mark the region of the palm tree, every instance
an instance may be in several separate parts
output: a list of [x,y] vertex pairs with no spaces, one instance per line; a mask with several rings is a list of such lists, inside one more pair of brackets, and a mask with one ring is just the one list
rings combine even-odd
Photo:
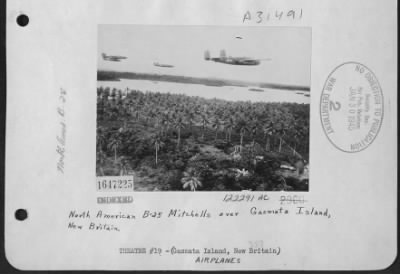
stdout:
[[181,129],[185,127],[185,125],[182,117],[180,116],[178,116],[174,122],[174,126],[177,130],[178,131],[177,148],[179,148],[181,139]]
[[162,113],[160,120],[160,136],[164,136],[165,132],[166,134],[168,130],[168,125],[169,121],[167,115],[163,114]]
[[302,137],[300,132],[299,131],[295,131],[293,138],[294,139],[293,146],[293,155],[296,155],[297,144],[299,139],[300,138]]
[[120,176],[128,175],[128,171],[129,167],[128,161],[126,159],[122,159],[120,165]]
[[106,158],[106,154],[101,150],[97,152],[97,164],[100,175],[99,173],[100,176],[105,176],[103,166],[105,164]]
[[231,142],[232,131],[235,124],[235,122],[233,118],[231,116],[227,121],[225,125],[228,135],[228,141]]
[[113,106],[115,106],[116,100],[116,95],[117,89],[115,88],[113,88],[111,92],[111,95],[109,95],[113,98],[112,99]]
[[172,115],[171,112],[168,111],[165,116],[165,123],[166,129],[165,128],[166,133],[166,136],[168,136],[169,131],[172,126],[173,128],[173,122],[174,120]]
[[165,145],[164,144],[160,139],[159,136],[155,136],[153,141],[155,149],[155,164],[157,167],[158,159],[158,152],[161,147]]
[[108,143],[108,148],[113,151],[114,151],[114,161],[116,164],[117,160],[117,149],[121,146],[122,142],[120,136],[116,134],[116,135],[113,136],[109,144]]
[[107,86],[104,90],[103,95],[102,97],[103,101],[108,102],[108,101],[110,94],[110,88],[108,87]]
[[97,95],[98,99],[100,99],[101,101],[102,97],[101,99],[103,92],[103,87],[102,86],[99,88],[97,88]]
[[117,96],[119,102],[122,98],[122,90],[118,89],[117,92],[116,96]]
[[204,142],[204,135],[206,127],[206,126],[209,122],[206,115],[202,114],[204,115],[201,115],[202,132],[202,138]]
[[273,131],[273,127],[274,126],[270,125],[268,126],[267,126],[263,128],[264,138],[266,141],[265,150],[268,151],[270,150],[270,138],[272,135]]
[[280,140],[279,143],[279,152],[281,152],[282,144],[283,139],[282,139],[284,135],[285,137],[286,131],[285,129],[281,129],[280,133],[278,134],[280,134],[279,139]]
[[258,129],[258,125],[257,123],[253,123],[253,126],[252,124],[250,131],[251,129],[251,135],[252,141],[251,145],[252,149],[252,153],[254,154],[254,151],[255,141]]
[[156,115],[158,114],[154,115],[154,128],[159,128],[161,132],[162,128],[161,130],[162,126],[162,119],[161,115]]
[[136,108],[136,110],[134,112],[134,117],[137,122],[140,118],[140,110]]
[[189,127],[192,134],[193,134],[193,124],[195,119],[195,115],[193,111],[193,110],[188,108],[187,110],[186,108],[186,113],[188,124],[189,122]]
[[96,135],[97,142],[97,146],[100,152],[101,150],[102,152],[102,149],[106,143],[107,139],[106,141],[106,136],[105,136],[103,128],[99,127],[97,130],[97,137]]
[[243,139],[246,131],[248,131],[248,128],[244,125],[240,127],[240,152],[242,152],[243,144]]
[[128,109],[129,113],[133,116],[135,108],[134,104],[133,103],[131,99],[128,104]]
[[218,118],[216,118],[213,123],[212,127],[215,128],[215,142],[217,139],[218,135],[218,131],[221,127],[223,125],[222,121]]
[[202,183],[201,182],[197,177],[193,175],[189,172],[184,172],[184,176],[181,180],[183,189],[187,189],[188,188],[192,191],[197,191],[195,190],[199,187],[202,187]]
[[281,184],[276,187],[273,188],[274,191],[290,191],[294,188],[288,185],[287,184],[285,178],[281,175],[279,175],[279,177]]

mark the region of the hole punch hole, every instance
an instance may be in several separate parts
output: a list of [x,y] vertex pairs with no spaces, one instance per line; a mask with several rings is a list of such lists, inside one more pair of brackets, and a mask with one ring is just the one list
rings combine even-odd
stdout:
[[16,210],[15,214],[15,218],[20,221],[25,221],[23,220],[27,219],[28,215],[27,211],[24,209],[19,209],[17,210]]
[[23,14],[22,14],[18,16],[16,22],[17,20],[17,24],[22,27],[24,27],[28,25],[29,21],[29,17],[27,15]]

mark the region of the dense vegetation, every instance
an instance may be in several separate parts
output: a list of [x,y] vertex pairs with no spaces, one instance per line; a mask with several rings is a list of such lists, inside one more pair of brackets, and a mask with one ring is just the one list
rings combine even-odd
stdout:
[[[291,103],[235,102],[216,99],[207,99],[176,94],[168,94],[130,90],[126,92],[114,89],[99,87],[97,91],[97,161],[96,172],[98,176],[135,174],[135,190],[303,190],[308,190],[308,179],[303,176],[304,163],[308,162],[309,140],[309,105]],[[282,170],[281,165],[297,167],[296,173]]]

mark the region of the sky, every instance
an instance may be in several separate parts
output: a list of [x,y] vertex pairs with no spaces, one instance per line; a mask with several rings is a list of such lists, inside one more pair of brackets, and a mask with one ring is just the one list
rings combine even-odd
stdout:
[[[195,77],[218,78],[256,82],[310,86],[311,46],[311,29],[303,27],[275,27],[199,26],[166,26],[132,25],[98,25],[98,68],[108,70],[188,76]],[[271,61],[263,61],[257,66],[240,66],[223,64],[204,60],[204,51],[209,50],[212,57],[219,57],[220,49],[225,49],[227,56],[263,59],[271,58]],[[101,56],[103,52],[109,55],[119,55],[126,56],[129,58],[118,62],[104,61]],[[174,65],[174,68],[163,68],[154,66],[153,62]],[[236,39],[237,35],[243,39]]]

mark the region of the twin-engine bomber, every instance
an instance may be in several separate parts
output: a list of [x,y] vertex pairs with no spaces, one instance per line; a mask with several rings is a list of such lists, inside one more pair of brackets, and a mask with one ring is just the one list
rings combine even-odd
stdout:
[[253,66],[258,65],[263,61],[267,61],[271,60],[270,58],[262,59],[258,59],[246,57],[236,57],[228,56],[227,58],[225,50],[221,50],[220,53],[220,57],[210,57],[210,53],[207,49],[204,54],[204,59],[207,61],[212,61],[225,64],[234,65],[240,65]]

